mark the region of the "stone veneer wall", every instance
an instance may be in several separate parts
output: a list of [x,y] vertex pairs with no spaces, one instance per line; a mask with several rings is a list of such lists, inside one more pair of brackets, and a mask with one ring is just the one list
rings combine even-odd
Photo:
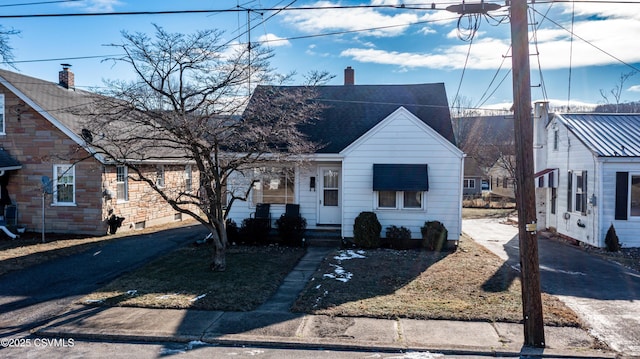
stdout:
[[[4,87],[0,85],[0,93],[5,94],[5,134],[0,134],[0,146],[21,163],[22,169],[6,172],[10,177],[7,188],[12,202],[16,204],[18,209],[18,224],[26,226],[28,231],[41,231],[43,222],[42,187],[43,175],[53,179],[53,169],[55,164],[75,164],[75,205],[53,205],[52,195],[45,195],[44,216],[45,232],[66,233],[78,233],[100,235],[107,233],[106,217],[109,209],[113,208],[115,213],[126,218],[121,230],[135,229],[135,223],[142,223],[146,227],[180,220],[175,211],[154,192],[146,183],[129,180],[129,201],[121,203],[103,196],[104,189],[109,188],[115,193],[115,166],[107,166],[88,156],[88,152]],[[184,185],[184,166],[165,166],[166,186]],[[193,165],[193,188],[197,191],[198,177]],[[18,105],[21,111],[13,111]],[[181,219],[188,219],[184,214]],[[150,167],[154,172],[156,167]]]

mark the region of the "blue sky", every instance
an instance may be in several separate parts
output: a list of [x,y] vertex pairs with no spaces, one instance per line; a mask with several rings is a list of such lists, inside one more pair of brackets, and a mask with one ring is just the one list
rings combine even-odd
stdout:
[[[61,63],[71,63],[77,87],[102,86],[102,79],[129,79],[132,75],[125,65],[102,61],[104,57],[118,52],[105,44],[122,43],[121,31],[152,33],[154,22],[169,31],[186,33],[213,28],[223,30],[227,39],[243,43],[247,41],[247,14],[250,18],[252,43],[260,42],[274,50],[273,66],[283,73],[294,71],[301,75],[313,70],[327,71],[336,76],[329,84],[342,85],[344,68],[351,65],[355,70],[356,84],[394,84],[444,82],[450,102],[458,95],[464,106],[507,108],[512,101],[510,43],[510,24],[506,21],[498,23],[507,13],[506,8],[493,12],[493,19],[482,18],[472,42],[461,40],[458,35],[458,15],[443,9],[459,2],[439,0],[432,1],[408,0],[315,1],[303,0],[77,0],[65,1],[7,0],[0,3],[0,15],[227,9],[258,9],[281,8],[293,2],[292,7],[311,7],[405,4],[405,8],[371,7],[365,8],[269,11],[250,11],[200,14],[26,18],[2,18],[0,23],[5,29],[12,28],[22,32],[10,39],[19,72],[55,82]],[[536,32],[530,31],[532,100],[548,99],[557,105],[604,103],[601,90],[607,93],[620,84],[620,76],[640,68],[640,3],[598,1],[530,4],[529,21],[536,25]],[[640,72],[623,83],[621,102],[640,100]],[[428,9],[434,1],[436,10]],[[616,101],[609,93],[609,102]]]

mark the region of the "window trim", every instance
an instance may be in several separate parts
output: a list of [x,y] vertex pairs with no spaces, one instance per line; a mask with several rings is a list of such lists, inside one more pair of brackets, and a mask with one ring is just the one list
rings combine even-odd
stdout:
[[184,174],[185,188],[185,192],[189,193],[193,192],[193,173],[191,164],[187,164],[186,166],[185,164]]
[[568,173],[567,198],[567,211],[573,213],[579,213],[583,215],[587,215],[588,209],[588,171],[569,170]]
[[[53,164],[53,187],[54,193],[52,197],[52,205],[59,206],[76,206],[76,184],[75,165],[69,164]],[[72,183],[71,182],[72,190],[72,202],[63,202],[59,201],[58,196],[59,175],[61,177],[68,174],[69,172],[71,173]],[[58,168],[64,168],[62,174],[59,174]]]
[[[116,196],[117,202],[122,203],[127,202],[129,201],[128,192],[128,168],[125,166],[116,166]],[[118,188],[118,184],[123,184],[124,197],[122,200],[120,197],[120,192]],[[122,168],[123,170],[124,181],[119,181],[119,179],[118,170]]]
[[[427,191],[374,191],[374,207],[378,210],[384,210],[407,211],[422,211],[426,210],[426,195]],[[406,207],[404,202],[404,196],[406,192],[420,192],[420,207]],[[380,207],[380,192],[395,192],[395,207]]]
[[6,117],[5,94],[0,93],[0,135],[5,135],[6,133]]
[[[260,203],[268,203],[272,205],[278,205],[295,204],[297,201],[297,185],[296,180],[297,172],[295,167],[291,167],[285,166],[281,167],[277,166],[267,166],[269,167],[254,168],[254,177],[255,181],[252,186],[250,197],[250,206],[253,207]],[[284,202],[264,202],[264,179],[268,173],[274,173],[278,170],[279,175],[284,177],[285,188],[284,193],[285,193]],[[288,187],[290,183],[291,187],[291,194],[289,197],[289,191]],[[257,193],[258,190],[260,194]]]
[[635,221],[640,220],[640,215],[632,215],[633,195],[632,197],[633,191],[633,181],[635,176],[639,181],[640,179],[640,172],[629,172],[628,175],[628,188],[627,193],[628,197],[627,204],[627,220],[631,220]]
[[156,168],[156,179],[155,183],[158,188],[165,188],[166,184],[165,177],[165,169],[164,165],[157,165]]
[[[476,188],[475,183],[476,182],[475,178],[467,178],[463,180],[463,185],[464,189],[474,189]],[[473,185],[470,185],[471,184]]]

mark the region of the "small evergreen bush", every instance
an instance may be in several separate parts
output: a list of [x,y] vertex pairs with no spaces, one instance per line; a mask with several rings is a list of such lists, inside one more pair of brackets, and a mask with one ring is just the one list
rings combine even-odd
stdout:
[[620,251],[621,247],[619,240],[613,225],[612,223],[611,225],[607,232],[605,237],[605,241],[606,249],[611,252],[616,252]]
[[386,228],[386,238],[392,241],[405,240],[411,239],[411,231],[407,228],[403,226],[399,227],[392,225],[392,226]]
[[441,251],[446,245],[448,235],[448,231],[444,225],[444,224],[438,221],[427,221],[423,227],[421,227],[421,232],[423,240],[423,247],[429,250],[434,251]]
[[236,222],[231,219],[226,219],[226,227],[227,239],[229,243],[236,243],[240,242],[241,238],[240,237],[240,231]]
[[270,229],[268,220],[263,219],[249,218],[245,218],[242,222],[240,230],[240,236],[242,241],[247,243],[264,244],[268,244],[268,237]]
[[277,230],[280,237],[285,245],[298,246],[302,245],[302,240],[306,229],[307,223],[306,219],[300,216],[281,216],[276,222]]
[[356,218],[354,224],[354,243],[358,246],[364,248],[377,248],[381,246],[380,234],[382,227],[375,213],[371,212],[361,212]]

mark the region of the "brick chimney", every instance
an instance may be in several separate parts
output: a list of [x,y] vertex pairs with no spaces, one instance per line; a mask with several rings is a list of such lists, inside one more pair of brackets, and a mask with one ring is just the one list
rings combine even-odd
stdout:
[[75,87],[74,78],[74,74],[70,69],[71,65],[69,64],[61,64],[63,68],[63,70],[59,72],[59,85],[65,88],[70,89],[74,89]]
[[350,66],[348,66],[344,71],[344,85],[354,85],[355,83],[355,74],[354,69]]

